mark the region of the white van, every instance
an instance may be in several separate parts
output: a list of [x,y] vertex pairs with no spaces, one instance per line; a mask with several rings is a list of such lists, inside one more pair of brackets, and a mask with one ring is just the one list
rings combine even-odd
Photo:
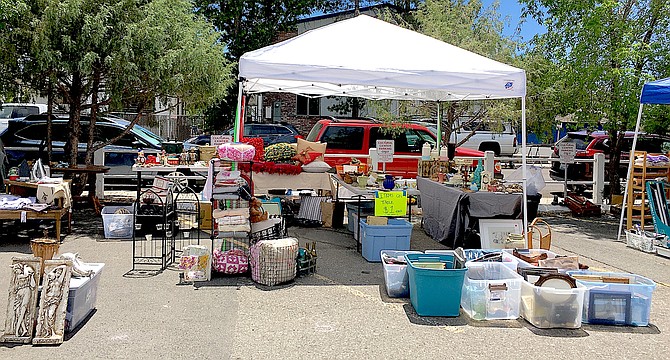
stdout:
[[47,113],[47,104],[40,104],[18,103],[5,103],[0,106],[0,119],[11,119],[24,118],[29,115],[35,115]]

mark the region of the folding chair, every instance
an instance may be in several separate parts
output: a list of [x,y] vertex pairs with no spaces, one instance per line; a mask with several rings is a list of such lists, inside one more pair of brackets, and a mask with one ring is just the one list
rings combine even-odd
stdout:
[[664,183],[663,181],[647,181],[646,186],[647,195],[649,200],[649,206],[651,211],[655,232],[659,234],[670,236],[670,218]]

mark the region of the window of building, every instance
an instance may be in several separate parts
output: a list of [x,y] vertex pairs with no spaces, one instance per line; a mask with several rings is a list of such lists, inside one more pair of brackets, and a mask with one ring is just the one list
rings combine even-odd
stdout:
[[310,98],[305,96],[297,95],[297,102],[296,115],[320,115],[320,98]]

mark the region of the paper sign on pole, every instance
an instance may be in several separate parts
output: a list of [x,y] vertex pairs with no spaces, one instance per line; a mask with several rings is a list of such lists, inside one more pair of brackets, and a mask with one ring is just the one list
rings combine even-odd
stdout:
[[233,140],[231,135],[211,135],[211,145],[213,146],[217,146],[225,143],[229,143]]
[[407,212],[407,195],[405,191],[390,191],[386,192],[382,191],[377,191],[375,195],[375,216],[406,216]]
[[376,140],[376,145],[378,156],[378,161],[385,163],[389,162],[393,162],[394,148],[394,140]]
[[573,163],[575,158],[576,150],[576,144],[571,142],[564,142],[566,141],[558,143],[558,149],[560,161],[562,163]]

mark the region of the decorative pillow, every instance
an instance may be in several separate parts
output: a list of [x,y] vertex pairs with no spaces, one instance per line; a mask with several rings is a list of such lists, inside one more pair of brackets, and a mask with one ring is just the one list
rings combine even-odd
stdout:
[[227,274],[242,274],[247,272],[249,268],[249,261],[244,251],[237,249],[223,251],[219,249],[215,249],[213,252],[213,262],[212,266],[215,271]]
[[243,143],[249,144],[255,147],[255,154],[253,160],[256,162],[263,161],[264,159],[264,142],[262,138],[242,138],[241,141]]
[[321,157],[317,159],[312,160],[319,160],[323,161],[323,155],[326,151],[326,143],[316,142],[312,142],[299,138],[297,140],[297,154],[306,154],[310,152],[315,152],[321,154]]
[[242,143],[227,143],[219,145],[218,150],[219,157],[222,159],[226,159],[234,161],[250,161],[254,159],[255,153],[255,147],[251,145]]
[[328,171],[332,167],[326,163],[325,162],[316,160],[317,161],[313,161],[308,164],[302,166],[303,171],[309,173],[322,173]]
[[296,151],[287,143],[278,143],[269,146],[265,148],[265,161],[270,162],[283,162],[291,160],[292,157],[296,155]]

